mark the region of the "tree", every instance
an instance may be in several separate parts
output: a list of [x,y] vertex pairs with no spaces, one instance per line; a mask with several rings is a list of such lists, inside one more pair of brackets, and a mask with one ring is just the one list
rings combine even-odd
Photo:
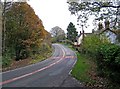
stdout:
[[59,42],[60,40],[64,40],[65,38],[65,34],[64,29],[63,31],[60,27],[56,26],[52,28],[50,32],[55,42]]
[[76,36],[78,35],[78,31],[77,33],[75,26],[72,22],[70,22],[67,28],[67,39],[73,42],[76,40]]
[[16,59],[16,60],[23,59],[30,56],[30,54],[34,52],[35,53],[37,53],[38,52],[40,47],[42,43],[46,38],[46,37],[48,34],[45,30],[43,24],[42,26],[42,22],[35,13],[33,9],[25,2],[16,2],[15,4],[14,2],[10,9],[6,12],[6,18],[5,22],[6,21],[5,25],[6,31],[5,30],[6,38],[5,38],[7,50],[11,52],[14,57],[15,55]]
[[114,1],[114,0],[111,2],[106,2],[102,1],[104,2],[101,1],[97,2],[94,0],[90,2],[86,2],[80,1],[81,0],[75,2],[75,1],[70,2],[72,1],[70,0],[70,1],[68,0],[69,8],[69,12],[70,10],[71,14],[73,14],[77,15],[78,19],[79,20],[77,20],[79,24],[83,23],[83,24],[87,23],[88,18],[92,15],[96,16],[95,17],[94,21],[96,24],[96,21],[105,20],[106,20],[106,19],[110,21],[110,27],[115,28],[120,28],[120,26],[118,25],[120,21],[119,14],[120,16],[120,1]]

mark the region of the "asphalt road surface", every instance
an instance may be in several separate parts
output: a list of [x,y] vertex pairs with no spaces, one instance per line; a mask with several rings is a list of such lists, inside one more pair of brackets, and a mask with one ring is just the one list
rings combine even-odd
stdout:
[[1,73],[2,77],[2,82],[0,82],[0,85],[3,87],[82,87],[82,85],[76,80],[70,76],[70,72],[77,59],[75,53],[73,51],[66,47],[60,44],[53,44],[54,51],[52,57],[49,58],[41,62],[24,67],[19,68],[14,70],[12,70],[5,72]]

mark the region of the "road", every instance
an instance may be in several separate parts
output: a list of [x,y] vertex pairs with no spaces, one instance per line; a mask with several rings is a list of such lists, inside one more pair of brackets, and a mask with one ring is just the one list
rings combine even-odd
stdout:
[[0,85],[2,85],[2,87],[82,87],[82,85],[76,80],[70,76],[70,72],[77,59],[75,53],[71,50],[65,46],[64,46],[60,44],[53,44],[54,51],[52,56],[49,58],[41,62],[24,67],[23,67],[13,70],[5,72],[2,73],[2,82],[0,82]]

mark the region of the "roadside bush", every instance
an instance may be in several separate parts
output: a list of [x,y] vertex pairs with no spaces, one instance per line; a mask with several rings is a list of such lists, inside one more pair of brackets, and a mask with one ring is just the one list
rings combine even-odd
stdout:
[[67,39],[66,38],[66,43],[72,45],[73,45],[73,42]]
[[33,51],[32,50],[32,55],[31,56],[33,60],[32,62],[31,60],[31,63],[35,63],[45,59],[49,57],[50,55],[51,57],[52,49],[51,45],[50,45],[46,43],[40,43],[42,44],[38,47],[35,47]]
[[96,62],[97,60],[98,69],[102,75],[106,76],[112,80],[112,81],[120,83],[120,76],[119,78],[120,74],[120,46],[113,44],[102,44],[102,46],[101,44],[97,50],[97,57],[95,58],[97,58]]
[[42,44],[38,47],[34,47],[33,54],[33,55],[36,54],[40,54],[41,55],[48,52],[49,51],[51,51],[51,49],[50,45],[46,44],[48,43],[40,43]]
[[51,49],[49,45],[45,43],[41,44],[40,50],[42,51],[40,52],[44,52],[52,50]]
[[2,66],[5,67],[9,66],[11,64],[11,60],[9,56],[6,56],[2,57]]
[[[104,37],[104,41],[103,39],[101,40],[99,35],[92,34],[94,35],[90,35],[85,37],[83,42],[82,45],[81,45],[79,50],[84,53],[87,53],[85,54],[89,55],[93,57],[97,56],[96,55],[97,50],[100,45],[105,43],[109,43],[109,40],[108,42],[107,38]],[[81,50],[82,50],[83,51],[81,51]]]
[[4,55],[2,57],[2,67],[6,67],[10,65],[12,60],[11,59],[11,54],[8,52],[4,53]]
[[79,52],[80,52],[93,58],[93,59],[97,59],[95,60],[97,64],[97,68],[99,75],[104,76],[102,77],[106,77],[114,82],[120,83],[120,76],[119,78],[120,74],[120,46],[113,44],[111,44],[107,38],[103,35],[99,36],[100,35],[93,35],[95,34],[87,36],[86,36],[79,49],[78,48]]

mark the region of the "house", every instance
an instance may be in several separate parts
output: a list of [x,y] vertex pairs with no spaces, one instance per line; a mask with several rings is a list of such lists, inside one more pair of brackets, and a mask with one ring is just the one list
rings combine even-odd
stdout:
[[120,30],[116,30],[104,29],[106,30],[102,30],[100,33],[100,35],[103,34],[105,34],[107,38],[108,38],[111,43],[118,44],[117,38],[116,40],[118,34],[120,34]]
[[106,37],[108,38],[111,43],[116,43],[116,41],[117,35],[113,32],[110,30],[106,30],[102,33],[105,33]]
[[80,31],[80,34],[76,37],[76,41],[74,42],[74,46],[80,46],[80,45],[84,39],[85,36],[93,34],[91,33],[85,33],[83,29],[83,32]]
[[103,35],[104,35],[108,38],[110,42],[116,44],[120,45],[120,44],[117,40],[116,38],[118,37],[116,36],[120,34],[120,29],[115,30],[111,30],[109,26],[110,22],[109,24],[109,21],[105,21],[105,29],[102,24],[103,23],[99,23],[98,28],[98,30],[96,31],[92,31],[92,33],[84,33],[84,29],[82,32],[80,30],[80,34],[76,37],[76,41],[74,43],[75,46],[80,46],[80,45],[84,39],[84,37],[90,35],[94,33],[95,34],[100,35],[101,40],[102,39],[105,39]]
[[107,19],[104,23],[105,27],[104,28],[102,23],[99,23],[98,25],[98,29],[99,30],[95,31],[95,35],[96,34],[100,35],[100,38],[105,38],[101,35],[104,35],[108,38],[111,43],[118,44],[118,42],[116,38],[118,37],[116,36],[120,34],[120,29],[113,29],[115,30],[111,29],[110,30],[110,25],[109,27],[110,23]]

